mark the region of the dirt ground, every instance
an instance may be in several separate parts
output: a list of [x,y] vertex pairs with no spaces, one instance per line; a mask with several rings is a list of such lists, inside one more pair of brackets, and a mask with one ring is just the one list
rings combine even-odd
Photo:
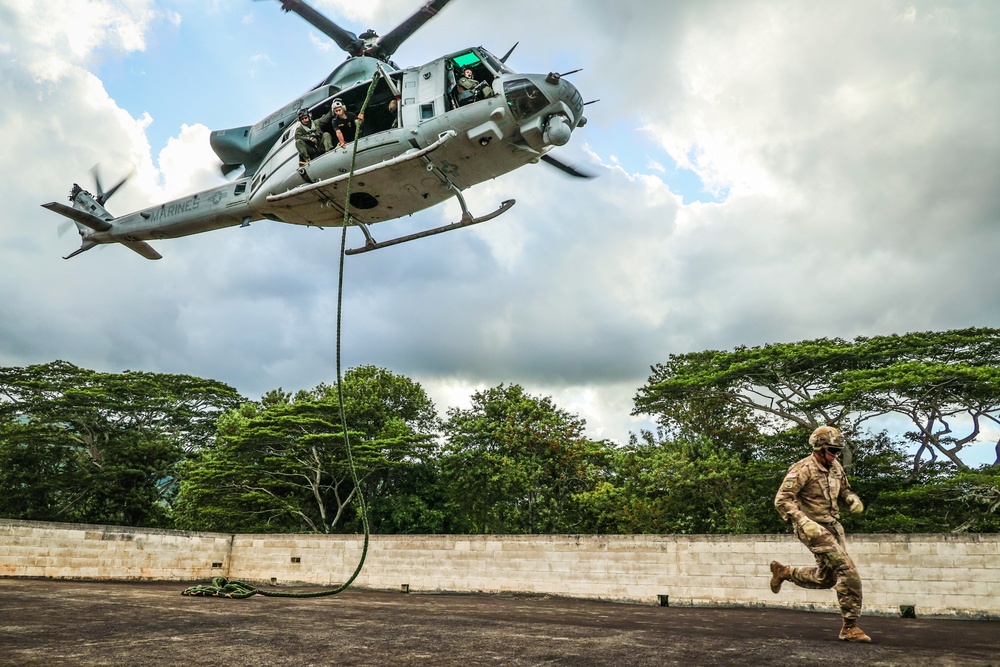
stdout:
[[835,615],[782,610],[645,606],[538,596],[399,593],[350,589],[336,596],[307,599],[255,597],[243,600],[181,596],[188,583],[119,583],[0,578],[0,666],[96,666],[137,667],[171,665],[252,666],[449,665],[619,665],[633,667],[672,665],[783,665],[1000,665],[1000,622],[867,617],[861,625],[875,640],[868,646],[838,641],[839,618]]

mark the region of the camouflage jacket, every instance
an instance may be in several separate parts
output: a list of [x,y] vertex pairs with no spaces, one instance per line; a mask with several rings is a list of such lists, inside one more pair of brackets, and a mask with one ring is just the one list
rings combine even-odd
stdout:
[[300,122],[295,131],[294,138],[297,140],[302,139],[314,143],[319,144],[322,138],[323,132],[329,131],[323,128],[329,123],[333,115],[331,111],[321,116],[317,119],[313,119],[308,127]]
[[804,516],[820,523],[829,523],[840,518],[839,503],[850,504],[852,498],[856,496],[851,490],[846,474],[839,461],[834,461],[829,469],[825,468],[811,453],[809,456],[795,463],[789,468],[775,497],[774,504],[783,520],[797,523]]

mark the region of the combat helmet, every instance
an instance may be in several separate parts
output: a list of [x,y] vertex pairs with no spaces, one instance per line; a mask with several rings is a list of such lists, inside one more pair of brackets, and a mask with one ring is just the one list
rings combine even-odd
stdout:
[[844,447],[843,437],[840,430],[834,427],[824,425],[815,429],[810,436],[808,444],[812,445],[814,451],[825,449],[833,453],[839,453]]

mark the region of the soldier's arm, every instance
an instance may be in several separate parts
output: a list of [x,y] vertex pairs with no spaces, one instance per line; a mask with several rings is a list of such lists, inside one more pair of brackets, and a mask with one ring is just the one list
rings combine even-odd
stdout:
[[864,509],[864,505],[859,496],[850,488],[850,484],[846,473],[844,473],[840,491],[838,498],[838,502],[846,506],[851,513],[861,513]]
[[775,497],[774,504],[783,520],[798,524],[805,516],[798,504],[797,497],[798,492],[806,482],[806,471],[793,465],[787,472]]

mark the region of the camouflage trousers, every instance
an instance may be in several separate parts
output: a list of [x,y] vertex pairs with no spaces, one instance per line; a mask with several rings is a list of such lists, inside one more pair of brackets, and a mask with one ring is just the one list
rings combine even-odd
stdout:
[[814,555],[817,565],[813,567],[791,567],[789,581],[803,588],[818,589],[835,588],[842,617],[846,620],[856,620],[861,617],[862,601],[862,582],[856,566],[846,550],[844,530],[838,521],[830,524],[820,524],[825,529],[822,535],[813,539],[804,534],[798,526],[794,527],[796,536]]

